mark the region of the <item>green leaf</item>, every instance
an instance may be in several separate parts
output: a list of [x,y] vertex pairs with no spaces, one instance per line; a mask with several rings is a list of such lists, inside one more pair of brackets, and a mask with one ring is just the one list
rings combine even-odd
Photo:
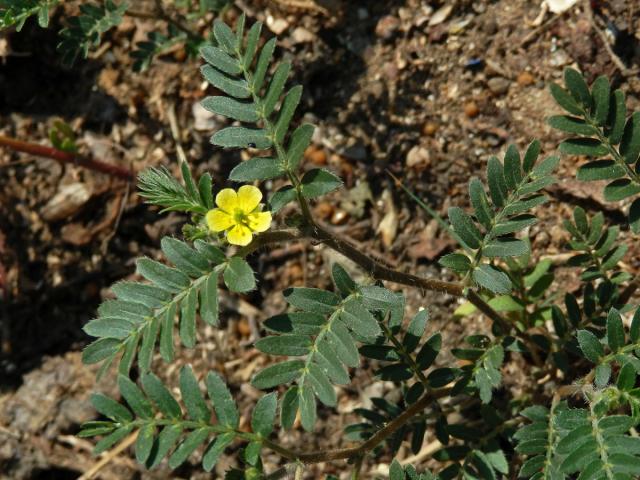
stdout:
[[284,98],[279,112],[278,119],[275,125],[274,134],[276,142],[280,143],[284,140],[285,136],[289,129],[289,125],[302,96],[302,86],[295,86],[289,90]]
[[257,180],[264,180],[278,177],[286,173],[278,159],[272,158],[254,157],[239,164],[233,169],[229,175],[230,180],[238,182],[249,182]]
[[588,330],[578,330],[577,337],[580,347],[585,357],[593,363],[598,363],[600,359],[604,356],[604,350],[602,345],[596,336]]
[[299,390],[299,404],[301,424],[306,431],[312,431],[316,420],[316,403],[311,388],[302,386]]
[[314,363],[310,363],[308,366],[308,373],[307,378],[319,400],[323,402],[326,405],[331,407],[336,405],[337,399],[336,394],[331,383],[321,368]]
[[320,341],[317,342],[317,349],[312,359],[319,365],[333,383],[340,384],[348,384],[350,380],[349,374],[348,373],[338,357],[334,347],[324,336]]
[[212,96],[204,98],[201,103],[202,107],[207,110],[216,114],[221,115],[236,120],[244,122],[253,123],[257,122],[260,118],[258,114],[256,105],[251,102],[241,102],[226,96]]
[[205,61],[225,73],[234,76],[240,74],[242,70],[237,60],[229,55],[220,48],[210,45],[205,45],[200,50],[200,54]]
[[343,296],[347,296],[356,291],[357,287],[356,283],[352,279],[349,274],[340,264],[336,262],[332,267],[332,277],[335,284],[338,289]]
[[282,333],[294,333],[302,335],[318,335],[324,327],[326,323],[325,317],[316,313],[306,312],[287,312],[287,313],[276,315],[267,319],[264,323],[264,327],[270,331]]
[[218,281],[218,277],[216,273],[212,273],[202,285],[200,289],[200,314],[202,318],[207,324],[215,326],[218,324],[218,289],[217,285]]
[[261,51],[256,64],[252,81],[252,85],[253,91],[257,94],[259,93],[262,87],[264,79],[276,45],[276,38],[272,38],[264,44]]
[[544,203],[548,200],[546,196],[542,194],[538,194],[509,204],[503,210],[503,215],[516,215],[530,210]]
[[255,348],[264,353],[275,355],[298,356],[303,356],[308,354],[312,345],[311,338],[305,335],[297,335],[287,335],[271,336],[260,339],[255,343]]
[[284,428],[288,429],[292,428],[295,421],[299,403],[299,398],[298,387],[292,385],[286,392],[281,401],[281,424]]
[[176,419],[181,418],[182,412],[180,406],[163,384],[154,374],[148,373],[142,376],[142,382],[143,390],[161,412],[167,417]]
[[288,165],[291,170],[295,170],[298,166],[303,157],[306,148],[310,145],[315,127],[310,124],[302,124],[294,130],[291,137],[286,155]]
[[272,144],[265,129],[254,129],[237,126],[231,126],[218,131],[210,139],[211,143],[226,148],[256,148],[261,150],[270,148]]
[[442,338],[440,333],[436,333],[429,338],[422,347],[418,353],[416,357],[416,362],[421,370],[425,370],[431,366],[435,360],[441,348]]
[[196,321],[197,299],[197,290],[193,288],[189,290],[189,291],[185,299],[181,303],[181,309],[179,329],[179,334],[183,345],[188,348],[194,348],[196,341]]
[[423,334],[424,333],[429,315],[427,309],[422,309],[414,316],[409,325],[403,339],[402,344],[406,351],[410,353],[413,352],[418,345]]
[[217,419],[220,424],[234,428],[239,425],[239,413],[236,405],[226,384],[217,373],[211,371],[207,374],[206,381],[207,391],[213,404]]
[[133,421],[133,416],[127,408],[116,401],[102,394],[94,393],[90,398],[92,406],[101,414],[119,423],[128,423]]
[[493,258],[496,257],[510,257],[524,255],[530,251],[527,242],[517,239],[509,238],[507,239],[495,239],[487,245],[483,247],[482,252],[484,256]]
[[369,339],[374,339],[379,336],[382,332],[377,321],[369,311],[365,308],[364,308],[359,300],[352,299],[346,302],[343,306],[343,310],[340,314],[340,318],[347,327],[362,337]]
[[101,317],[101,318],[90,321],[82,329],[89,335],[94,337],[119,339],[121,340],[127,338],[138,329],[135,324],[127,320],[113,317]]
[[145,278],[164,290],[173,293],[179,293],[188,287],[190,283],[189,278],[181,272],[160,263],[147,258],[139,258],[136,263],[137,267],[137,272]]
[[540,153],[541,145],[538,140],[533,140],[529,145],[525,153],[523,160],[523,169],[526,173],[530,172],[534,165]]
[[598,157],[606,155],[608,151],[606,147],[599,140],[591,138],[573,138],[564,141],[558,146],[561,153],[572,155],[578,155]]
[[614,180],[625,176],[626,172],[622,166],[616,164],[614,160],[598,160],[589,162],[580,166],[577,172],[577,179],[582,181]]
[[617,309],[612,308],[609,312],[606,325],[607,333],[607,342],[612,352],[616,352],[625,345],[625,335],[621,316]]
[[516,146],[512,144],[507,149],[504,159],[504,174],[507,185],[510,190],[515,190],[522,180],[522,173],[521,169],[520,156]]
[[640,154],[640,112],[634,112],[632,116],[627,120],[619,148],[621,154],[627,164],[632,164],[636,163]]
[[469,247],[475,249],[479,248],[482,237],[480,232],[469,216],[460,208],[456,207],[450,207],[448,211],[449,219],[454,230]]
[[133,425],[128,425],[119,428],[110,434],[100,440],[96,445],[93,451],[93,455],[97,455],[107,450],[131,433],[134,427]]
[[153,356],[153,352],[160,329],[160,317],[154,317],[144,328],[142,331],[142,344],[140,345],[140,349],[138,353],[138,366],[142,372],[148,371],[151,366],[151,361]]
[[135,446],[135,450],[136,460],[140,463],[144,464],[151,453],[154,442],[155,432],[155,425],[151,423],[144,426],[139,430]]
[[209,65],[203,65],[201,68],[201,73],[207,82],[216,88],[229,95],[236,98],[243,99],[249,98],[251,95],[247,82],[243,79],[238,79],[229,77],[223,73]]
[[565,67],[564,74],[565,85],[574,99],[579,103],[588,111],[592,108],[592,100],[587,83],[581,73],[574,69]]
[[346,328],[340,323],[334,321],[331,325],[331,329],[327,333],[327,337],[334,347],[339,358],[344,364],[350,367],[357,367],[359,364],[359,353],[353,339]]
[[473,278],[477,284],[495,293],[500,293],[505,294],[511,292],[512,286],[510,279],[506,274],[495,267],[487,264],[483,264],[473,271]]
[[159,344],[160,353],[164,361],[169,362],[173,361],[174,355],[173,337],[174,323],[177,307],[176,303],[171,303],[163,316],[161,321],[160,340],[160,346]]
[[583,112],[569,92],[555,83],[550,83],[550,91],[552,95],[558,104],[567,111],[572,114],[577,115],[583,115]]
[[274,110],[277,103],[284,89],[285,84],[291,68],[291,64],[287,62],[280,63],[274,73],[262,103],[263,116],[269,117]]
[[627,112],[625,102],[625,94],[620,90],[615,90],[613,96],[611,97],[608,118],[607,122],[610,127],[608,134],[609,141],[614,145],[620,143],[624,132],[626,115]]
[[477,178],[472,178],[469,184],[469,191],[471,203],[475,211],[476,217],[483,226],[488,229],[491,227],[494,215],[485,192],[482,182]]
[[167,259],[173,263],[180,271],[189,276],[196,278],[201,276],[209,271],[209,262],[205,256],[191,248],[185,243],[174,238],[170,237],[163,237],[161,241],[161,248]]
[[227,52],[231,54],[235,53],[237,43],[237,39],[229,26],[218,18],[214,22],[213,31],[215,38],[220,46]]
[[633,389],[635,385],[637,373],[635,367],[630,363],[625,363],[620,370],[618,376],[616,384],[619,389],[625,391],[629,391]]
[[307,198],[314,198],[328,193],[342,186],[342,182],[339,177],[327,170],[323,169],[312,169],[305,173],[301,180],[303,196]]
[[195,421],[206,422],[209,420],[211,414],[202,394],[197,380],[194,375],[191,366],[187,365],[180,370],[180,389],[182,398],[190,418]]
[[487,175],[487,179],[489,187],[489,192],[494,205],[501,208],[504,204],[508,194],[508,190],[504,175],[504,171],[503,166],[495,156],[488,159]]
[[334,293],[319,289],[302,287],[297,287],[284,290],[283,294],[287,302],[291,305],[302,310],[323,314],[331,314],[340,302],[339,297]]
[[537,218],[533,215],[529,214],[525,214],[514,217],[502,222],[495,225],[492,230],[492,235],[499,236],[517,232],[537,223]]
[[450,368],[439,368],[432,371],[427,377],[429,385],[433,388],[440,388],[445,386],[455,380],[456,376],[454,370]]
[[85,364],[95,364],[115,355],[120,350],[121,343],[118,339],[108,338],[102,338],[93,342],[84,349],[82,353],[82,362]]
[[236,435],[234,432],[230,432],[219,435],[207,448],[203,457],[202,462],[203,468],[206,472],[210,472],[216,464],[220,456],[226,448],[228,446],[235,440]]
[[640,198],[636,198],[631,204],[629,210],[629,215],[628,213],[630,227],[632,232],[636,234],[640,233]]
[[439,264],[446,268],[448,268],[459,273],[466,273],[471,267],[471,261],[466,255],[458,253],[450,253],[440,258],[438,261]]
[[210,434],[210,430],[207,428],[201,428],[195,430],[189,434],[173,453],[169,459],[169,466],[173,469],[175,469],[185,462],[192,453],[207,440]]
[[210,174],[207,172],[201,176],[198,183],[198,191],[204,205],[207,209],[212,209],[214,205],[213,197],[212,192],[212,179]]
[[283,384],[288,383],[300,377],[305,366],[305,362],[301,360],[289,360],[287,361],[271,365],[262,370],[255,375],[252,380],[251,383],[254,387],[262,390],[274,387]]
[[157,447],[152,449],[151,453],[146,465],[150,469],[156,467],[164,458],[182,435],[182,425],[171,425],[163,428],[158,436]]
[[171,299],[171,295],[165,291],[154,286],[133,282],[122,281],[113,285],[111,289],[118,299],[134,303],[140,303],[149,308],[158,308]]
[[201,240],[196,240],[194,243],[196,250],[202,254],[211,262],[215,265],[223,264],[226,260],[225,253],[216,246],[208,243]]
[[230,258],[223,274],[224,283],[231,291],[241,293],[253,290],[256,286],[256,283],[253,271],[247,262],[240,257],[234,257],[236,256]]
[[122,375],[118,375],[118,385],[120,393],[137,417],[144,419],[151,419],[153,416],[153,410],[151,405],[138,386],[126,376]]
[[394,459],[389,469],[389,480],[405,480],[405,476],[404,471],[402,467],[399,462],[395,459]]
[[625,178],[616,180],[606,185],[603,192],[605,200],[613,202],[614,201],[620,201],[637,194],[640,193],[640,185],[634,183],[629,179]]
[[262,27],[262,22],[256,22],[249,31],[247,35],[247,40],[244,54],[243,59],[243,64],[244,68],[248,70],[252,63],[256,53]]
[[600,127],[605,125],[609,114],[610,98],[610,84],[608,79],[605,75],[600,76],[593,82],[591,91],[594,108],[593,118]]
[[277,213],[280,209],[297,198],[297,192],[295,188],[290,185],[286,185],[277,191],[270,197],[269,202],[270,209],[273,214]]
[[568,133],[573,134],[591,136],[589,135],[594,135],[598,132],[594,127],[588,124],[582,119],[574,117],[562,115],[555,116],[552,116],[547,119],[547,123],[553,128]]
[[276,415],[277,401],[277,394],[273,392],[261,397],[256,404],[252,414],[251,423],[252,431],[257,434],[263,437],[268,437],[271,432],[272,432]]

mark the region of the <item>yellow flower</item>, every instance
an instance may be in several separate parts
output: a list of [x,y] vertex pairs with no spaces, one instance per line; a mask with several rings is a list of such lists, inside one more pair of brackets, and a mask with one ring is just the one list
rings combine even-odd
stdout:
[[271,212],[262,212],[262,205],[259,205],[263,195],[258,188],[250,185],[245,185],[239,188],[237,192],[229,188],[221,190],[216,197],[217,208],[211,210],[206,214],[206,219],[209,229],[216,233],[226,231],[226,237],[229,243],[242,246],[248,245],[252,239],[252,234],[266,231],[270,226],[272,219]]

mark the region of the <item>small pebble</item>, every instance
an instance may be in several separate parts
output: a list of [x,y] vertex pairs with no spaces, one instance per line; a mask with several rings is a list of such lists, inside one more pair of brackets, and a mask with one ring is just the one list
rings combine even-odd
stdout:
[[391,38],[398,29],[400,25],[399,19],[391,15],[388,15],[381,18],[378,22],[375,28],[375,32],[378,37],[385,39]]
[[497,95],[501,95],[507,93],[511,82],[507,79],[502,77],[494,77],[489,79],[487,83],[489,90],[493,93]]
[[437,124],[433,122],[426,122],[423,127],[422,133],[426,136],[433,136],[436,132],[438,128]]
[[464,112],[467,117],[471,118],[475,118],[480,112],[478,105],[473,101],[471,101],[464,104]]
[[337,210],[339,211],[335,211],[331,218],[331,223],[334,225],[341,225],[345,223],[348,219],[348,213],[342,210]]
[[315,208],[315,212],[321,219],[325,220],[329,219],[332,215],[334,211],[333,206],[328,202],[320,202]]
[[524,72],[520,73],[517,78],[517,81],[518,85],[523,86],[528,86],[533,84],[535,80],[532,74],[528,72]]
[[305,152],[305,157],[312,163],[316,165],[327,165],[327,156],[324,149],[318,147],[314,145],[310,145]]

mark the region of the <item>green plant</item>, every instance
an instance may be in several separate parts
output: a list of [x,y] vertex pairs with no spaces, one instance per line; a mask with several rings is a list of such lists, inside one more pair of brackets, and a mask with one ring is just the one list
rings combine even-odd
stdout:
[[[57,47],[63,64],[70,66],[80,58],[87,58],[91,49],[97,48],[102,41],[102,35],[120,24],[124,16],[161,21],[166,25],[166,33],[152,31],[148,33],[148,39],[137,43],[131,53],[134,71],[145,71],[153,59],[178,44],[183,44],[188,54],[196,55],[200,46],[208,39],[196,33],[195,26],[196,22],[211,12],[217,14],[224,12],[230,4],[230,0],[202,0],[195,2],[184,0],[169,2],[173,11],[169,14],[167,8],[162,0],[154,0],[154,10],[150,12],[142,12],[131,8],[132,3],[124,1],[105,0],[98,2],[81,2],[78,16],[69,16],[64,19],[65,27],[59,31],[60,41]],[[49,26],[49,18],[51,10],[60,4],[60,0],[1,0],[0,5],[0,30],[14,26],[19,32],[30,17],[36,16],[40,27],[45,28]]]
[[[471,214],[458,207],[450,207],[448,229],[462,250],[444,256],[439,263],[461,277],[457,282],[421,277],[388,268],[321,225],[313,216],[308,201],[341,187],[341,180],[327,169],[303,169],[302,158],[314,132],[312,125],[291,126],[303,90],[297,85],[285,91],[290,64],[271,65],[275,38],[259,47],[261,24],[256,22],[245,35],[245,16],[241,16],[234,31],[218,20],[213,24],[214,42],[201,48],[203,76],[223,94],[203,100],[204,107],[237,123],[213,134],[210,142],[224,148],[249,148],[260,153],[234,167],[229,179],[241,183],[281,177],[288,183],[269,198],[266,211],[256,206],[262,198],[255,187],[241,187],[252,200],[223,188],[214,199],[212,178],[206,173],[197,182],[185,162],[181,164],[182,183],[160,168],[140,173],[140,190],[150,204],[192,215],[183,240],[165,236],[160,245],[171,266],[146,258],[137,261],[137,270],[147,283],[121,282],[112,287],[116,299],[104,302],[84,330],[97,339],[84,350],[85,363],[102,363],[101,373],[116,362],[122,403],[97,393],[91,400],[104,419],[85,424],[80,434],[85,437],[102,436],[95,449],[102,452],[136,431],[135,457],[150,469],[167,457],[170,467],[177,468],[200,448],[202,468],[211,471],[222,453],[232,448],[238,462],[227,478],[280,478],[293,470],[302,477],[306,464],[347,460],[356,479],[368,457],[393,456],[408,438],[413,452],[421,452],[426,432],[432,432],[441,444],[432,455],[435,471],[421,473],[394,460],[389,470],[391,480],[532,478],[537,479],[631,479],[640,476],[640,444],[635,429],[640,417],[640,388],[635,387],[640,366],[640,310],[628,303],[638,284],[618,266],[627,249],[617,243],[618,228],[606,226],[601,213],[590,218],[579,206],[565,226],[572,237],[568,248],[578,252],[567,264],[580,269],[581,286],[571,293],[555,282],[555,268],[550,260],[534,262],[527,231],[537,221],[532,211],[548,200],[541,191],[553,183],[558,157],[551,156],[539,162],[540,144],[532,141],[522,157],[514,145],[508,148],[502,161],[492,156],[487,169],[488,192],[480,178],[469,183]],[[188,349],[197,343],[198,317],[213,328],[219,324],[218,293],[223,284],[231,293],[254,290],[257,281],[248,259],[257,249],[303,239],[319,242],[351,259],[367,276],[357,283],[339,263],[332,268],[333,289],[290,287],[282,293],[290,308],[262,322],[266,334],[253,345],[262,353],[279,357],[252,377],[252,386],[267,391],[252,408],[250,433],[239,427],[239,412],[231,392],[219,374],[211,370],[200,380],[188,365],[179,372],[180,402],[151,370],[157,347],[161,363],[174,362],[175,337]],[[376,379],[394,382],[398,387],[395,398],[371,398],[371,407],[354,410],[362,420],[345,428],[346,447],[319,451],[303,451],[280,444],[272,434],[276,425],[285,430],[300,427],[313,433],[320,409],[337,405],[336,387],[351,383],[351,369],[362,367],[364,358]],[[404,294],[385,287],[384,281],[447,294],[466,300],[457,315],[483,314],[493,323],[448,352],[458,361],[445,366],[439,356],[443,347],[442,334],[433,331],[425,308],[406,320]],[[600,108],[579,110],[602,120],[601,86],[593,89],[552,87],[556,97],[578,114],[577,101]],[[261,231],[247,215],[277,211],[293,201],[298,209],[280,219],[288,228]],[[517,364],[528,380],[517,396],[504,388],[503,366]],[[281,456],[285,465],[277,472],[264,472],[260,454],[266,448]],[[623,145],[640,145],[640,133],[632,127],[626,138]],[[240,224],[250,235],[231,235],[230,230]],[[140,386],[129,377],[135,364]],[[622,317],[634,316],[627,329]],[[581,86],[573,72],[566,77]],[[220,208],[224,218],[211,219]],[[620,148],[626,159],[630,147]]]

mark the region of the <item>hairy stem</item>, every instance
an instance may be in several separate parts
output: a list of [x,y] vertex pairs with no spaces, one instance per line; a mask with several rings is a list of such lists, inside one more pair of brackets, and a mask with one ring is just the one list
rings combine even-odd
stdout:
[[450,387],[437,390],[429,391],[415,403],[411,405],[397,417],[375,433],[371,438],[355,446],[341,449],[336,449],[323,451],[305,452],[299,452],[285,448],[267,439],[262,440],[263,445],[290,460],[296,460],[305,463],[316,463],[328,461],[355,458],[361,456],[374,448],[394,433],[412,418],[423,410],[434,401],[440,398],[447,396],[450,392]]
[[51,147],[46,146],[23,141],[0,135],[0,145],[7,147],[15,151],[26,153],[55,160],[61,163],[66,163],[78,165],[93,170],[127,180],[133,180],[134,176],[133,172],[118,166],[105,163],[96,159],[87,158]]

